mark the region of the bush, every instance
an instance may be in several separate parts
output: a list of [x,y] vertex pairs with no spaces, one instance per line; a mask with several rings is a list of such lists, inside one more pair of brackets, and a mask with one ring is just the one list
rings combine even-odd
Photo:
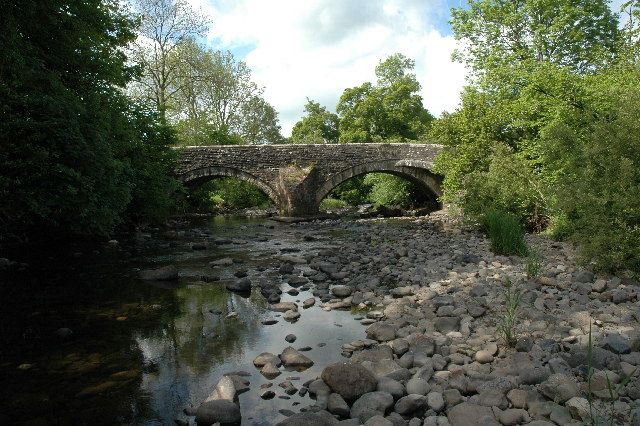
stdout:
[[319,208],[324,211],[338,209],[343,208],[348,205],[346,201],[341,200],[333,198],[325,198],[320,204]]
[[411,192],[412,184],[408,181],[402,178],[392,175],[383,173],[372,173],[365,176],[364,183],[370,185],[371,189],[368,195],[369,201],[376,205],[409,207],[412,203],[412,199]]
[[510,214],[499,211],[489,211],[482,216],[481,223],[483,229],[487,234],[491,242],[492,249],[495,253],[503,255],[512,255],[525,256],[528,252],[524,236],[524,232],[516,217]]
[[234,178],[221,178],[212,180],[204,184],[193,193],[191,197],[191,203],[197,210],[214,211],[224,209],[239,209],[253,207],[268,208],[271,202],[268,196],[253,184]]

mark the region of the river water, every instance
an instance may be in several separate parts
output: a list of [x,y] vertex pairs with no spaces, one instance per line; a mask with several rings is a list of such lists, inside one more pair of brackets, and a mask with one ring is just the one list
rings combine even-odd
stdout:
[[[0,320],[0,424],[137,424],[150,425],[173,424],[175,420],[194,421],[182,412],[185,407],[198,405],[208,396],[224,373],[238,371],[249,372],[250,390],[238,396],[245,425],[274,424],[286,417],[279,410],[297,410],[312,403],[308,396],[283,399],[286,394],[277,384],[291,377],[298,388],[306,381],[318,376],[325,365],[342,359],[340,346],[364,336],[364,326],[348,311],[323,311],[318,305],[301,311],[301,319],[291,324],[280,317],[275,325],[263,326],[261,320],[281,315],[268,310],[268,303],[256,289],[247,297],[226,291],[224,284],[237,269],[247,269],[252,282],[262,278],[281,281],[282,301],[300,302],[312,296],[309,290],[293,296],[286,293],[290,288],[277,271],[283,256],[304,256],[324,249],[338,247],[345,234],[324,227],[314,230],[314,238],[308,238],[305,227],[274,222],[270,220],[216,217],[189,221],[171,231],[153,230],[130,241],[104,245],[95,251],[78,246],[29,253],[30,265],[26,272],[15,272],[3,278]],[[284,339],[290,332],[297,336],[293,348],[312,347],[305,354],[315,362],[314,366],[302,372],[290,371],[271,381],[264,378],[251,362],[261,352],[279,353],[289,345]],[[174,264],[181,270],[178,282],[144,282],[137,279],[137,269]],[[221,268],[211,268],[208,262],[229,256],[239,263]],[[277,396],[271,400],[262,400],[260,386],[270,382]],[[204,282],[202,275],[220,274],[220,282]],[[210,242],[208,249],[192,250],[192,243]],[[238,313],[234,319],[227,316],[232,312]]]

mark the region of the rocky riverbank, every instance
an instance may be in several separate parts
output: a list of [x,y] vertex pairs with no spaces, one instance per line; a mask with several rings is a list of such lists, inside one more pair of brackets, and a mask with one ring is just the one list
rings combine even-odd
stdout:
[[[227,288],[234,292],[260,291],[271,304],[274,320],[296,321],[311,306],[320,304],[325,311],[348,309],[358,311],[356,319],[367,327],[363,337],[342,345],[343,362],[322,367],[322,374],[301,384],[292,376],[277,378],[288,370],[303,371],[313,364],[313,357],[304,355],[305,348],[283,347],[282,353],[262,353],[253,363],[271,381],[257,389],[245,381],[246,372],[228,372],[205,402],[186,411],[200,424],[232,424],[242,421],[237,396],[241,392],[259,392],[267,405],[273,397],[286,398],[294,393],[307,399],[294,411],[282,410],[284,425],[364,424],[369,425],[579,425],[597,418],[618,424],[640,424],[640,327],[639,282],[626,277],[598,276],[578,266],[571,246],[534,235],[528,241],[540,255],[539,276],[527,278],[527,258],[494,256],[485,237],[454,222],[442,212],[422,218],[402,219],[392,223],[371,220],[350,222],[332,221],[290,224],[310,242],[329,229],[334,233],[333,244],[326,249],[294,250],[279,257],[279,263],[271,267],[281,280],[259,279],[263,271],[245,271],[230,259],[221,259],[210,266],[220,273],[232,273],[236,276]],[[507,347],[500,338],[499,326],[505,313],[505,284],[508,280],[521,295],[515,329],[516,347]],[[298,302],[279,302],[283,291],[293,294],[300,290],[311,290],[314,297]],[[287,342],[295,342],[295,336],[287,336]],[[588,363],[594,368],[589,376]]]

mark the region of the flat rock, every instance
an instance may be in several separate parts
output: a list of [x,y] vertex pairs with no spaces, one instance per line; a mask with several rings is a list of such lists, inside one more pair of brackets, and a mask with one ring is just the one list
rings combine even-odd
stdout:
[[273,304],[269,306],[269,309],[273,311],[280,312],[285,312],[290,310],[297,311],[298,308],[296,304],[292,302],[282,302],[274,304]]
[[448,410],[447,417],[451,425],[452,426],[498,426],[501,424],[494,418],[493,410],[489,407],[482,406],[466,402],[459,404]]
[[282,318],[287,321],[293,321],[298,319],[302,315],[296,310],[288,310],[283,314]]
[[338,424],[338,420],[325,410],[314,412],[304,412],[295,414],[276,424],[279,426],[334,426]]

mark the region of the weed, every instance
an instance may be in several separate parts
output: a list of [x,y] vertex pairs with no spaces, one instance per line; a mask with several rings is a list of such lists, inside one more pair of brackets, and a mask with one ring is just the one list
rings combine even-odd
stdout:
[[515,346],[517,340],[516,327],[518,310],[522,297],[522,291],[514,286],[508,277],[504,284],[505,311],[498,326],[498,330],[506,345],[511,347]]
[[496,254],[525,256],[528,252],[523,229],[515,216],[499,211],[489,211],[482,216],[481,221],[482,227],[487,234],[491,242],[492,249]]
[[542,259],[540,253],[535,249],[530,248],[528,252],[527,259],[526,271],[528,279],[535,278],[539,275],[542,268]]

